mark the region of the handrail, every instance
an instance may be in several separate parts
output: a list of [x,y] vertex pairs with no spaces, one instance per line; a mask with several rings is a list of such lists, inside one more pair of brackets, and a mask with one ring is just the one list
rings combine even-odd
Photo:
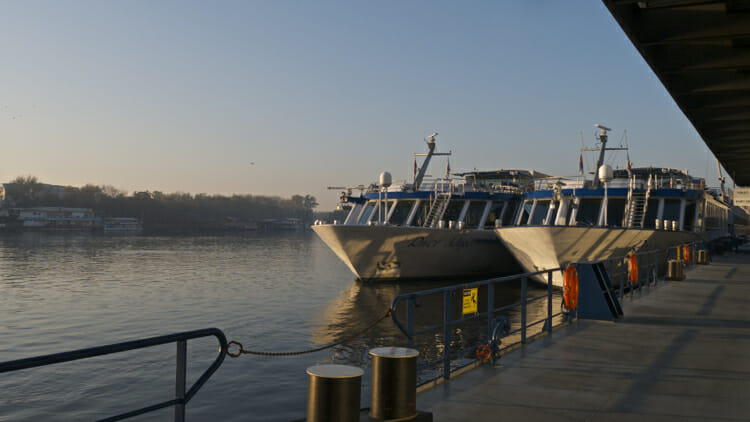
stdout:
[[[415,337],[426,333],[443,331],[443,357],[439,361],[429,362],[422,367],[431,367],[441,362],[443,366],[443,378],[449,379],[451,371],[451,358],[462,355],[468,348],[456,351],[450,350],[453,327],[458,324],[481,318],[487,318],[488,341],[492,341],[496,323],[494,319],[500,312],[520,307],[521,323],[518,329],[510,331],[507,335],[520,333],[520,344],[526,343],[528,328],[544,323],[543,331],[551,332],[553,327],[553,319],[562,315],[564,323],[568,319],[563,312],[553,313],[552,308],[553,287],[552,282],[554,272],[565,270],[562,267],[466,283],[403,294],[395,297],[392,302],[391,307],[394,311],[391,316],[394,323],[407,338],[410,347],[414,347]],[[638,266],[642,268],[636,281],[629,282],[625,263],[626,255],[586,263],[602,263],[608,271],[612,280],[620,280],[620,285],[616,295],[620,298],[656,283],[659,272],[659,250],[637,252]],[[452,297],[453,292],[479,287],[487,287],[487,309],[480,309],[477,314],[468,316],[461,315],[454,318],[451,314],[451,309],[454,305]],[[426,296],[443,294],[443,314],[442,321],[432,320],[425,328],[416,329],[414,325],[418,299]],[[499,307],[494,306],[494,291],[497,284],[521,280],[521,300]],[[546,316],[536,321],[527,321],[527,305],[545,298],[547,302]],[[530,298],[527,294],[527,282],[530,277],[547,279],[547,294]],[[407,302],[406,321],[400,321],[396,311],[403,302]]]
[[[171,406],[175,406],[175,421],[184,421],[185,413],[185,407],[190,400],[221,365],[226,355],[227,345],[226,335],[217,327],[197,330],[177,333],[124,342],[113,344],[27,358],[0,363],[0,373],[15,371],[100,356],[171,343],[177,343],[176,370],[176,398],[100,420],[101,421],[117,421]],[[211,336],[216,337],[220,345],[219,353],[215,360],[193,384],[189,390],[185,391],[187,351],[187,340],[201,338]]]

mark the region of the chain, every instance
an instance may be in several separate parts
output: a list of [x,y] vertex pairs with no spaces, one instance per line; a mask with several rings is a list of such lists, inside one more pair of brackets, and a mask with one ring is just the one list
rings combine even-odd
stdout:
[[[236,341],[231,341],[227,343],[226,355],[235,358],[245,354],[265,356],[293,356],[317,352],[339,345],[346,343],[355,338],[360,336],[373,328],[385,319],[391,316],[393,312],[393,308],[389,308],[385,314],[377,320],[364,329],[357,333],[349,336],[337,342],[326,345],[318,348],[301,351],[291,352],[268,352],[245,350],[242,344]],[[231,352],[232,346],[237,346],[238,350],[235,352]]]

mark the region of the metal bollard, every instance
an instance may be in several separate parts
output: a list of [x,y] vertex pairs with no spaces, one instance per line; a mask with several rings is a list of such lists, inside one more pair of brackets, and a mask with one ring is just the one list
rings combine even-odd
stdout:
[[707,263],[707,255],[706,250],[699,250],[698,253],[698,258],[697,263],[702,265],[706,265]]
[[307,413],[307,421],[314,422],[340,422],[359,421],[360,409],[361,379],[364,371],[356,367],[344,365],[329,364],[309,367],[307,371],[309,378]]
[[672,280],[679,281],[684,279],[683,268],[683,262],[678,259],[674,260],[668,260],[668,270],[667,279]]
[[370,417],[379,420],[410,420],[417,417],[416,402],[416,365],[419,352],[413,349],[396,347],[383,347],[370,350],[372,358],[372,380]]

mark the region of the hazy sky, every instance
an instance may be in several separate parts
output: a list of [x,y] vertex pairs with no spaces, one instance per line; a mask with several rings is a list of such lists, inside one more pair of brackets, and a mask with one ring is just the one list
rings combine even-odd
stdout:
[[[576,175],[581,134],[592,145],[595,122],[614,128],[610,140],[616,145],[627,129],[632,164],[686,168],[717,186],[714,157],[600,1],[281,1],[3,1],[0,16],[0,138],[3,156],[0,182],[31,173],[47,183],[69,185],[108,184],[127,191],[141,190],[278,195],[314,194],[325,211],[333,207],[339,192],[324,189],[329,185],[354,185],[375,181],[382,170],[390,171],[396,181],[412,178],[413,153],[425,150],[424,136],[439,131],[438,150],[452,150],[451,170],[529,168],[560,175]],[[445,160],[437,160],[430,174],[444,174]],[[624,167],[624,153],[612,163]]]

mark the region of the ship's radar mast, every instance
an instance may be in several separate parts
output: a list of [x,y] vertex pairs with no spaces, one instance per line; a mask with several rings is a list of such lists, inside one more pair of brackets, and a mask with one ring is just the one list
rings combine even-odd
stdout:
[[451,155],[451,152],[445,153],[435,153],[437,132],[436,132],[426,137],[425,141],[428,146],[428,152],[425,154],[414,154],[416,160],[416,156],[425,156],[424,160],[421,167],[415,177],[413,189],[416,191],[418,190],[426,173],[430,161],[433,156],[445,155],[447,156]]
[[[599,138],[601,145],[599,156],[596,165],[597,173],[604,162],[604,156],[606,148],[606,145],[608,138],[607,132],[613,130],[605,126],[598,124],[593,125],[600,130]],[[599,187],[601,181],[600,181],[598,177],[595,177],[594,182],[594,187]]]

